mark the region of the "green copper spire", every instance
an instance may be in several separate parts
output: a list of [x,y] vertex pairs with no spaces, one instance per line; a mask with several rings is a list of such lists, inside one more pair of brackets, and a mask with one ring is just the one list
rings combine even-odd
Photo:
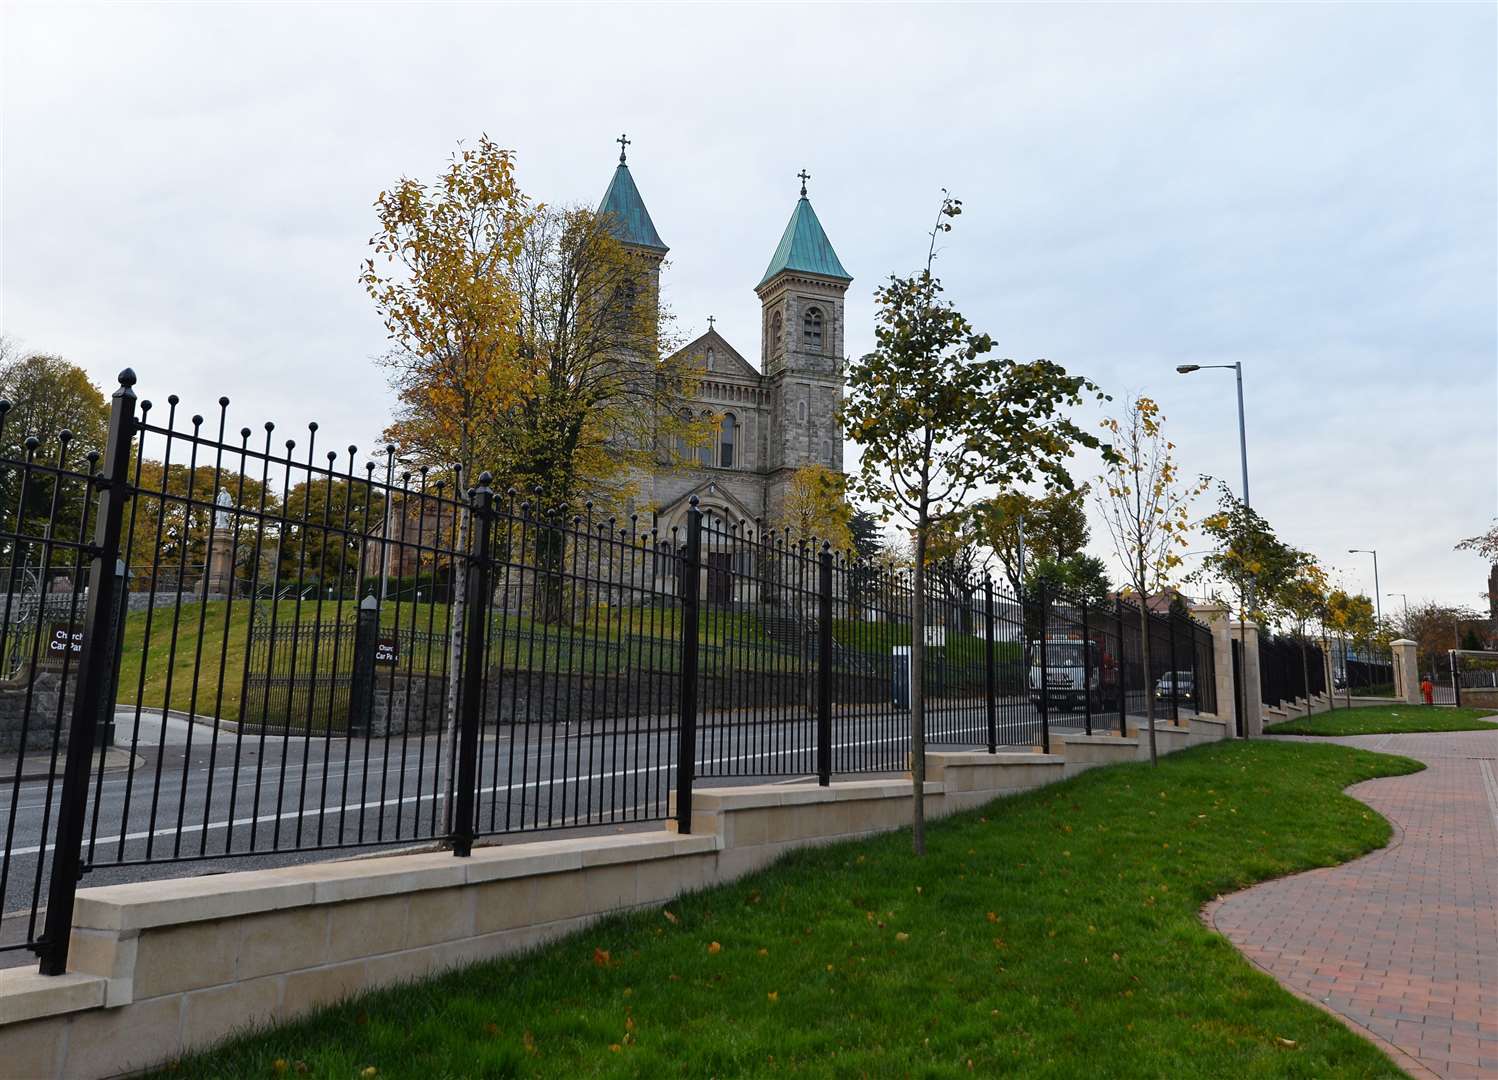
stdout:
[[669,250],[657,232],[627,166],[625,153],[629,140],[621,134],[619,140],[621,147],[619,163],[598,210],[599,216],[607,218],[611,234],[622,243],[664,253]]
[[853,280],[841,264],[806,195],[805,181],[810,177],[804,171],[797,176],[802,180],[801,195],[760,284],[764,284],[781,271],[792,271],[813,274],[846,282]]

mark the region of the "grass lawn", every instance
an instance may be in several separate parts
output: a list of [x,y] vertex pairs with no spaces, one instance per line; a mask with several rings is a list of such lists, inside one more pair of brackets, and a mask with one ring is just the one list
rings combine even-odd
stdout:
[[1482,730],[1497,727],[1494,710],[1488,708],[1394,705],[1381,705],[1336,710],[1272,725],[1265,733],[1322,736],[1341,736],[1367,734]]
[[312,1077],[729,1076],[1358,1077],[1401,1076],[1379,1051],[1326,1014],[1285,992],[1198,920],[1203,902],[1261,879],[1348,860],[1389,840],[1385,819],[1340,792],[1358,780],[1419,770],[1417,762],[1337,746],[1256,741],[1216,744],[1164,758],[1157,771],[1141,764],[1104,769],[932,825],[926,859],[912,858],[907,833],[797,852],[760,874],[633,915],[615,917],[548,947],[415,985],[378,992],[178,1063],[165,1075],[213,1077]]

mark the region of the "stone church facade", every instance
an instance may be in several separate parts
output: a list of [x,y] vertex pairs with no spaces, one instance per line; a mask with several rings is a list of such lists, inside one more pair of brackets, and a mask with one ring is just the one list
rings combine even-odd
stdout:
[[[653,523],[663,537],[683,525],[693,495],[712,522],[771,526],[779,517],[792,476],[803,465],[818,464],[840,473],[843,468],[843,438],[836,418],[844,390],[845,295],[852,278],[842,266],[807,196],[803,173],[800,197],[755,291],[761,305],[761,337],[755,361],[712,328],[679,350],[700,371],[700,385],[690,407],[696,418],[711,422],[717,434],[710,445],[693,449],[681,444],[677,452],[697,458],[694,466],[664,465],[637,480],[639,509],[654,513]],[[623,155],[598,210],[615,237],[642,260],[649,278],[647,293],[658,296],[662,263],[669,249],[659,236]]]

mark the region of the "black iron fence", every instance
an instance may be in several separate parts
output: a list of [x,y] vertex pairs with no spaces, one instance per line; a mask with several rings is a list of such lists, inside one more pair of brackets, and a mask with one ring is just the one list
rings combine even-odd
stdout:
[[1327,693],[1325,654],[1320,646],[1309,640],[1287,635],[1275,636],[1266,634],[1261,636],[1259,644],[1260,686],[1263,706],[1272,708],[1287,704],[1307,702],[1310,697]]
[[[457,473],[404,467],[390,449],[364,457],[354,447],[323,449],[315,424],[294,439],[229,426],[226,398],[212,422],[137,400],[128,372],[112,400],[110,440],[102,455],[29,443],[25,460],[0,459],[0,566],[29,568],[30,582],[66,582],[44,592],[13,582],[0,613],[0,656],[15,658],[0,689],[0,755],[7,772],[0,950],[35,950],[46,973],[64,970],[74,889],[95,868],[164,864],[444,842],[462,856],[482,837],[532,830],[626,825],[675,815],[688,830],[693,785],[726,777],[801,778],[825,784],[835,774],[904,772],[910,762],[914,588],[908,568],[871,565],[693,503],[667,522],[614,517],[590,505],[564,515]],[[1217,708],[1211,634],[1188,616],[1052,595],[1019,597],[991,580],[955,580],[928,576],[922,681],[928,746],[1051,749],[1054,734],[1123,731],[1146,712],[1170,721]]]

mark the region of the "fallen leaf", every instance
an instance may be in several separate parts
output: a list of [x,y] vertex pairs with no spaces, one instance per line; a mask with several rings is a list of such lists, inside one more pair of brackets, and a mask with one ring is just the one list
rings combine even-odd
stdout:
[[611,959],[611,955],[609,951],[598,948],[595,948],[593,956],[593,962],[596,967],[605,968],[609,966]]
[[722,949],[720,942],[712,941],[707,947],[707,951],[709,955],[716,955],[720,953]]
[[679,925],[679,917],[674,913],[668,909],[664,909],[662,913],[667,920],[674,925]]
[[770,1002],[778,1002],[778,991],[769,991],[766,996]]
[[988,922],[993,923],[997,922],[998,918],[995,912],[989,911],[986,916]]
[[1295,1048],[1297,1045],[1297,1041],[1276,1036],[1276,1041],[1278,1044],[1289,1048]]
[[769,956],[768,949],[763,947],[757,950],[757,955],[761,957],[766,957]]
[[272,1070],[278,1075],[283,1074],[288,1070],[289,1066],[288,1062],[283,1059],[275,1059],[272,1064]]
[[896,932],[895,939],[899,942],[904,942],[909,940],[909,934],[905,932]]
[[373,1065],[365,1067],[359,1074],[365,1080],[373,1080],[378,1074],[378,1069]]
[[623,1047],[618,1043],[614,1043],[609,1046],[610,1052],[617,1053],[621,1052]]

